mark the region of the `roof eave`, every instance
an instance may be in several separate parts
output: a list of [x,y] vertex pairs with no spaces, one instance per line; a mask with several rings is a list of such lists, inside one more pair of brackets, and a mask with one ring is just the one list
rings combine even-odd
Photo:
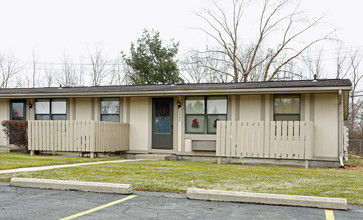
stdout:
[[184,90],[150,91],[145,91],[123,92],[98,92],[76,93],[47,93],[7,94],[0,94],[0,98],[31,98],[54,97],[101,97],[122,96],[126,97],[137,96],[172,96],[195,95],[222,95],[245,94],[267,94],[290,93],[313,93],[336,92],[340,90],[345,91],[350,91],[352,86],[342,86],[340,87],[303,87],[281,88],[269,88],[247,89],[239,89],[217,90]]

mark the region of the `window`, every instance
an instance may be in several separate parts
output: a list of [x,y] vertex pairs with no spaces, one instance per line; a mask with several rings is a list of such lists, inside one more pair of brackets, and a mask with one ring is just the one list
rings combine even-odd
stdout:
[[227,118],[227,97],[223,96],[212,96],[210,97],[186,97],[185,106],[185,113],[186,111],[185,120],[185,132],[191,134],[216,134],[216,125],[218,120],[225,121]]
[[274,120],[277,121],[299,121],[300,119],[300,95],[275,95],[274,98]]
[[10,120],[26,120],[26,101],[24,100],[14,100],[9,103],[11,103],[10,106],[11,106],[10,109],[11,114],[10,116]]
[[67,119],[66,112],[66,99],[37,99],[35,102],[35,119],[38,120],[65,120]]
[[101,101],[101,121],[118,122],[120,122],[120,102],[119,98],[102,98]]

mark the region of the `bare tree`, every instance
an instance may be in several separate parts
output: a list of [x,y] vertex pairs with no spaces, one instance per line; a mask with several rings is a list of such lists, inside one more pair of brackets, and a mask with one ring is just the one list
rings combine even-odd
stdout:
[[335,59],[337,71],[336,76],[338,78],[349,78],[352,84],[352,90],[350,91],[349,104],[349,112],[350,112],[348,120],[345,124],[349,127],[350,138],[363,138],[363,102],[362,87],[363,71],[360,69],[362,64],[363,55],[359,49],[354,49],[356,50],[348,49],[344,53],[341,46],[340,45],[337,51],[336,59]]
[[10,79],[14,77],[21,69],[18,64],[18,60],[16,59],[14,55],[9,53],[10,54],[4,55],[5,54],[0,54],[0,72],[1,76],[0,83],[0,88],[7,88],[9,84]]
[[[301,68],[301,61],[299,60],[292,60],[287,64],[282,67],[280,71],[276,74],[275,79],[278,80],[298,80],[311,79],[310,77],[306,76],[306,70],[303,68]],[[280,62],[283,62],[281,59]],[[263,66],[261,66],[262,68],[263,70]]]
[[[314,52],[308,51],[302,57],[302,58],[309,73],[308,79],[309,78],[313,78],[315,74],[317,79],[325,77],[327,75],[324,73],[323,54],[323,50],[322,48]],[[311,54],[316,54],[316,56],[315,56]]]
[[204,52],[192,51],[185,55],[183,60],[179,63],[181,67],[181,75],[186,82],[191,83],[221,83],[230,82],[232,79],[228,71],[229,67],[229,63],[224,54],[219,53],[215,52],[211,52],[214,50],[208,50]]
[[30,88],[31,84],[30,86],[30,80],[28,76],[29,75],[23,74],[25,75],[19,74],[20,72],[17,75],[16,73],[15,80],[15,87],[18,88]]
[[186,82],[191,83],[202,83],[208,74],[208,69],[203,66],[205,65],[201,62],[201,58],[200,58],[197,53],[195,56],[186,56],[186,58],[180,63],[181,65],[180,73],[182,77]]
[[348,53],[344,53],[343,50],[343,46],[341,45],[340,44],[337,51],[336,60],[336,78],[347,78],[348,74],[350,70],[351,66],[348,61],[349,59]]
[[44,69],[44,83],[46,87],[51,87],[53,85],[54,79],[56,74],[52,66],[51,65],[49,66],[45,66]]
[[360,54],[358,50],[357,50],[349,54],[349,63],[350,73],[351,71],[350,77],[352,84],[351,97],[350,95],[351,101],[351,109],[350,107],[351,113],[351,122],[352,126],[351,131],[355,132],[354,131],[354,128],[356,124],[355,119],[356,121],[357,111],[357,104],[355,99],[358,86],[360,82],[363,77],[363,72],[359,69],[363,58],[361,54]]
[[124,73],[131,72],[128,70],[128,66],[125,63],[123,59],[119,56],[114,61],[112,66],[110,70],[109,83],[107,84],[112,85],[117,85],[130,84],[132,83],[128,83],[126,74]]
[[[327,40],[332,33],[329,33],[307,42],[303,38],[308,31],[311,31],[322,23],[322,17],[311,21],[306,18],[304,13],[299,11],[299,5],[290,0],[281,0],[277,1],[267,0],[262,0],[262,7],[259,12],[258,25],[258,35],[254,43],[247,47],[243,45],[240,35],[243,31],[253,32],[250,29],[242,26],[244,20],[243,16],[247,9],[251,8],[251,4],[255,2],[261,2],[252,0],[247,1],[243,0],[233,0],[231,13],[228,13],[216,0],[212,0],[214,10],[207,10],[202,13],[196,14],[201,18],[209,25],[209,29],[199,28],[216,41],[221,48],[218,52],[225,54],[228,58],[233,70],[232,75],[234,82],[242,81],[246,82],[257,77],[250,77],[250,75],[255,73],[256,68],[263,66],[262,81],[269,81],[275,79],[278,74],[285,66],[298,57],[305,51],[313,45],[321,41]],[[266,48],[267,42],[271,39],[280,39],[278,43],[272,47]]]
[[33,47],[32,54],[32,86],[33,88],[40,85],[39,80],[39,69],[38,65],[39,61],[39,57],[36,53],[36,51]]
[[85,84],[85,78],[87,70],[86,66],[83,61],[82,57],[81,56],[78,72],[79,72],[78,79],[78,86],[84,86]]
[[96,46],[92,52],[90,50],[88,51],[92,69],[90,73],[92,85],[95,86],[99,86],[101,85],[103,80],[107,77],[110,72],[112,68],[112,64],[110,62],[103,54],[103,48],[100,46]]
[[60,85],[68,87],[78,86],[79,84],[79,80],[76,73],[76,68],[71,59],[71,58],[68,57],[70,56],[64,55],[62,59],[62,69],[58,74],[56,78],[57,81]]

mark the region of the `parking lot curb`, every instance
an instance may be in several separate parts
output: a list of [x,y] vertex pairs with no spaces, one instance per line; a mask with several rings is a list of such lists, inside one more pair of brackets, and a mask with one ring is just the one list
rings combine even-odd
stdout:
[[129,194],[133,194],[133,186],[130,184],[124,184],[108,183],[96,182],[74,181],[57,180],[49,179],[45,179],[23,178],[12,178],[10,182],[10,186],[20,187],[43,188],[47,189],[70,190],[74,190],[94,192],[107,193]]
[[217,201],[239,202],[246,203],[255,203],[262,204],[281,205],[296,206],[321,208],[326,209],[347,210],[347,200],[344,198],[335,198],[319,197],[305,196],[289,195],[275,194],[255,193],[241,192],[231,191],[209,190],[194,188],[188,188],[187,193],[187,197],[190,199]]

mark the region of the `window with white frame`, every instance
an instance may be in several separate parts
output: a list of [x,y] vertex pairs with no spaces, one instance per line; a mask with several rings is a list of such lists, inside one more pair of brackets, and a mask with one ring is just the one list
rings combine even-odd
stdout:
[[35,102],[35,120],[65,120],[67,119],[66,108],[66,99],[36,99]]
[[296,94],[291,95],[289,94],[274,95],[274,120],[277,121],[300,121],[300,106],[301,102],[300,95]]
[[185,132],[189,134],[216,134],[217,121],[223,121],[227,120],[227,96],[209,96],[207,97],[186,97],[185,104]]
[[120,99],[118,98],[103,98],[102,97],[100,106],[101,116],[101,121],[118,122],[120,122]]

